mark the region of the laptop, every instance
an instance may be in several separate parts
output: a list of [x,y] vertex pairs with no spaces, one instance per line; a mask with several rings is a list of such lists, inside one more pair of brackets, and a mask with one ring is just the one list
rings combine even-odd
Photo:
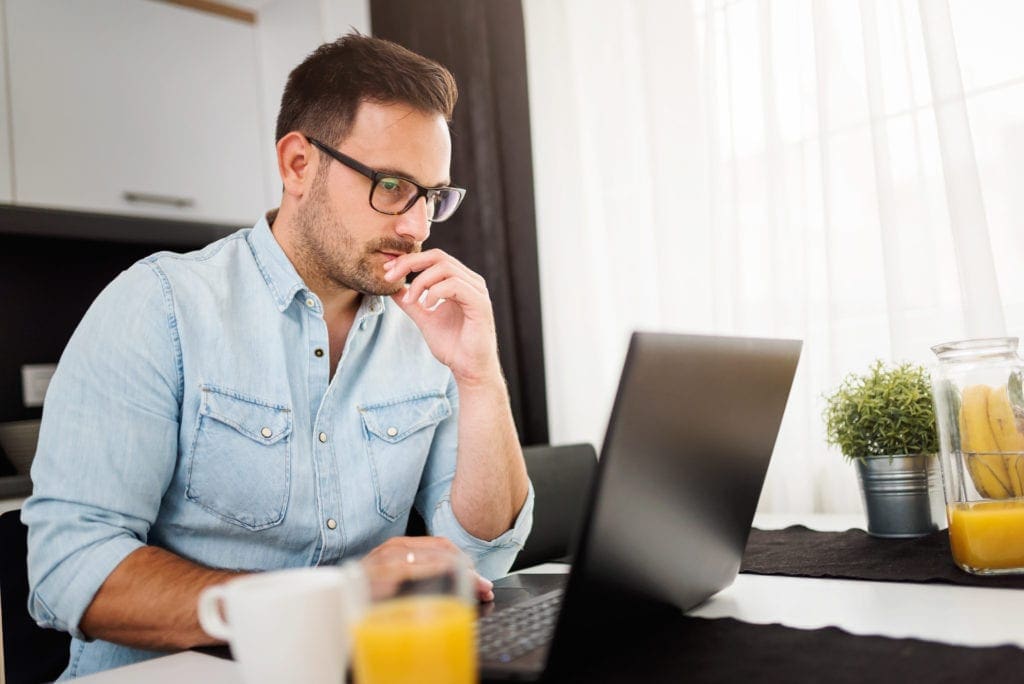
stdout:
[[648,616],[690,610],[732,583],[737,574],[803,345],[800,341],[634,332],[624,363],[600,459],[576,543],[575,558],[569,575],[511,575],[495,583],[495,602],[482,610],[478,632],[481,675],[488,680],[535,680],[570,666],[575,659],[593,657],[599,639],[620,630],[642,630]]

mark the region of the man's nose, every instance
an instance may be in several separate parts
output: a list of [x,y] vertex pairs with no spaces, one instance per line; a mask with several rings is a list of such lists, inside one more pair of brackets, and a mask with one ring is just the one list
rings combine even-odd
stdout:
[[420,243],[424,242],[429,236],[431,223],[428,219],[426,197],[420,197],[408,211],[396,217],[398,221],[395,229],[398,234]]

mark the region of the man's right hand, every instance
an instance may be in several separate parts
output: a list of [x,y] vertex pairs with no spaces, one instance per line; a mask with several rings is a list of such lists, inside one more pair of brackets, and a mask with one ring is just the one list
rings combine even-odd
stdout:
[[[360,561],[370,583],[371,594],[374,599],[393,594],[398,585],[405,580],[412,579],[444,569],[443,563],[448,562],[454,556],[465,560],[467,565],[471,565],[463,552],[447,538],[418,536],[414,537],[394,537],[375,548]],[[482,601],[493,601],[494,597],[491,582],[475,572],[477,597]]]

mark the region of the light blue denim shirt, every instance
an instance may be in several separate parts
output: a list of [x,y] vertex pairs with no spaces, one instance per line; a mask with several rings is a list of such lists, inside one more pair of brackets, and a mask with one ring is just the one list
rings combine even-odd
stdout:
[[451,371],[434,358],[414,323],[386,297],[364,296],[333,379],[329,371],[328,334],[319,298],[307,288],[273,236],[265,218],[245,229],[190,254],[159,253],[140,261],[118,276],[96,299],[67,345],[47,393],[38,447],[32,470],[33,493],[23,506],[22,519],[29,528],[30,611],[39,623],[73,635],[67,679],[159,655],[85,637],[78,627],[81,617],[109,573],[130,553],[146,544],[159,546],[207,567],[258,570],[332,564],[365,554],[390,537],[404,534],[411,506],[421,513],[431,534],[448,537],[469,554],[481,574],[493,578],[507,573],[532,524],[533,489],[511,530],[488,542],[467,533],[453,514],[448,495],[456,464],[458,395]]

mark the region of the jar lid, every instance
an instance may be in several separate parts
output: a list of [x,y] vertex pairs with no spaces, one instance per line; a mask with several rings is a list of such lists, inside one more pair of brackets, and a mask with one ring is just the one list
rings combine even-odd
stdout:
[[1000,338],[985,338],[964,340],[944,343],[930,347],[940,360],[948,360],[975,359],[980,357],[1006,355],[1015,353],[1018,347],[1019,337],[1002,337]]

